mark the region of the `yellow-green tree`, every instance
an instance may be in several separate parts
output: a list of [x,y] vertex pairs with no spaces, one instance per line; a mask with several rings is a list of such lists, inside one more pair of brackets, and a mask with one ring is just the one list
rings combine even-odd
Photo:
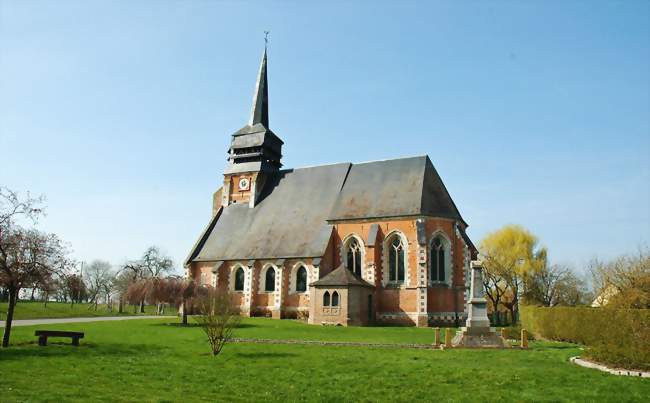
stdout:
[[519,300],[524,290],[524,281],[530,273],[538,271],[546,264],[547,252],[545,248],[538,248],[538,238],[520,225],[508,225],[487,235],[482,241],[479,248],[486,272],[486,276],[500,277],[506,286],[510,297],[503,303],[510,312],[513,323],[517,321],[519,306]]

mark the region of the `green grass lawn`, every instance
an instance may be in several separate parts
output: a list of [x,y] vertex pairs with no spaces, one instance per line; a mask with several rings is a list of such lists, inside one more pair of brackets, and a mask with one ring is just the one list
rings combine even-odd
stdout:
[[[324,400],[329,401],[497,401],[645,401],[650,394],[650,380],[610,375],[570,364],[567,358],[581,353],[577,346],[565,343],[533,342],[529,350],[428,350],[296,345],[229,344],[216,359],[209,354],[209,347],[199,327],[169,324],[169,319],[102,322],[15,328],[12,337],[13,346],[0,352],[0,401],[266,401]],[[349,328],[312,326],[293,321],[256,318],[244,320],[236,333],[237,337],[411,343],[430,343],[434,335],[431,329],[403,328]],[[64,343],[38,347],[33,332],[37,328],[47,328],[85,331],[86,335],[78,349]]]
[[[99,304],[97,310],[94,309],[94,304],[83,303],[72,306],[68,303],[48,302],[46,307],[43,302],[19,301],[14,312],[14,319],[62,318],[67,317],[86,317],[134,315],[134,306],[126,306],[123,314],[117,313],[117,303],[115,306],[113,312],[109,312],[105,304]],[[0,320],[6,320],[7,302],[0,302]],[[155,314],[156,306],[145,306],[145,315],[151,315]],[[177,311],[173,309],[166,309],[166,314],[174,315]]]

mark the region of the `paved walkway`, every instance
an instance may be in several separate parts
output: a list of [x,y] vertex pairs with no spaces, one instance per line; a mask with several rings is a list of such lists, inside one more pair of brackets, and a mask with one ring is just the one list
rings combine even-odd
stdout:
[[[156,316],[149,315],[145,316],[128,316],[106,317],[88,317],[66,318],[35,319],[19,320],[12,321],[12,326],[27,326],[47,324],[72,323],[94,322],[105,321],[120,321],[125,320],[148,319],[175,318],[175,316]],[[5,324],[4,319],[0,323],[0,328],[4,328]]]

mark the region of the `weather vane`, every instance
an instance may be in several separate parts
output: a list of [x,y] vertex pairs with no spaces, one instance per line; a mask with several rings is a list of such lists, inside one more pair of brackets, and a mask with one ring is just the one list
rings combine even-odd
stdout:
[[268,36],[270,32],[271,31],[264,31],[265,36],[264,41],[265,39],[265,49],[268,45]]

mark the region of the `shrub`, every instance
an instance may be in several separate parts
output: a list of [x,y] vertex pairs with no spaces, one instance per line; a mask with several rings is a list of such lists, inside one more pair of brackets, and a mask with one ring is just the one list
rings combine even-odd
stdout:
[[572,342],[586,345],[586,356],[597,361],[628,368],[650,370],[650,309],[621,309],[599,308],[557,307],[550,308],[544,307],[523,307],[521,314],[521,319],[523,326],[536,336],[552,340]]
[[232,340],[232,336],[234,329],[240,324],[240,317],[232,302],[230,295],[227,291],[216,290],[212,288],[207,288],[203,294],[196,298],[199,314],[194,318],[206,335],[211,346],[213,356],[218,355],[226,343]]

